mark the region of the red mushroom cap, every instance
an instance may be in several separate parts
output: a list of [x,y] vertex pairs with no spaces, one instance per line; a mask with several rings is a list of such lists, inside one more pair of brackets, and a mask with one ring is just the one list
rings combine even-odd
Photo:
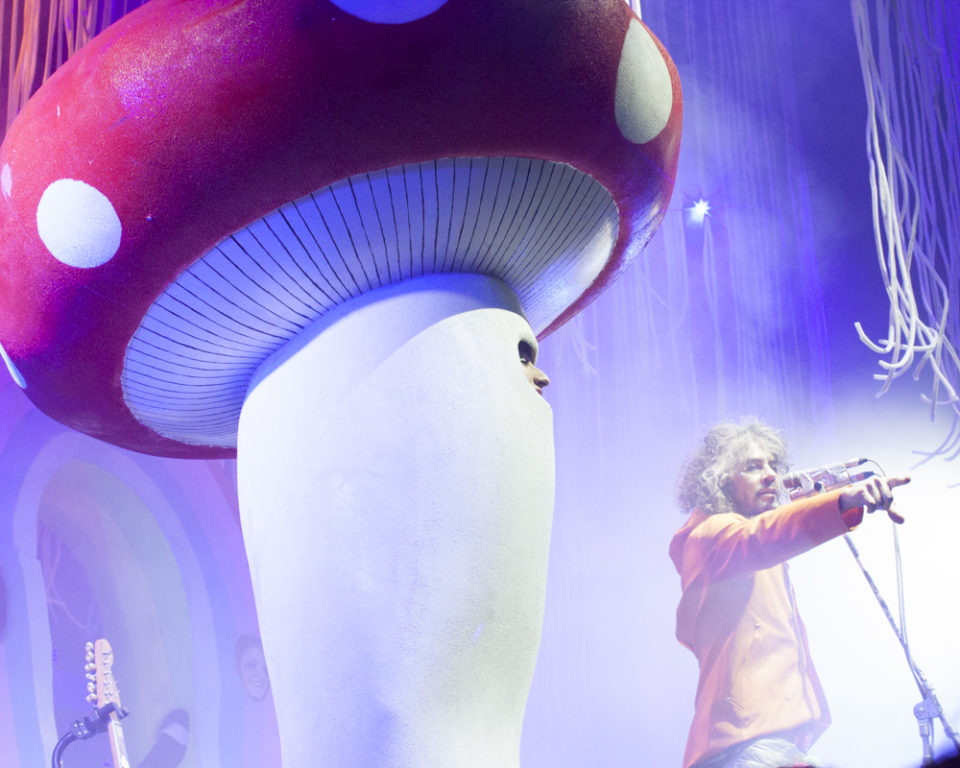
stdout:
[[549,3],[431,0],[408,3],[308,0],[153,0],[105,30],[61,68],[29,101],[0,146],[0,352],[36,405],[61,422],[108,441],[147,453],[198,458],[234,455],[231,437],[250,375],[264,358],[334,306],[367,290],[434,271],[480,272],[500,276],[515,289],[536,332],[548,334],[599,294],[651,237],[670,200],[679,149],[681,99],[677,73],[665,50],[621,0],[554,0]]

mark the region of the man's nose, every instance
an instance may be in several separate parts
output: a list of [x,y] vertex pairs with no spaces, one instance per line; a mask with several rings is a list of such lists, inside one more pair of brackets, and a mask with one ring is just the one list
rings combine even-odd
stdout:
[[544,372],[538,368],[535,368],[534,381],[536,385],[542,389],[549,385],[550,381],[549,376]]

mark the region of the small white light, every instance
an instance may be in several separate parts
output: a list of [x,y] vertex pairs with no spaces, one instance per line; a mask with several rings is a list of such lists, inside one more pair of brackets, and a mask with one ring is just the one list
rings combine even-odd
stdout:
[[690,217],[692,221],[699,223],[703,222],[705,216],[709,214],[710,206],[708,202],[701,197],[689,210],[691,215]]

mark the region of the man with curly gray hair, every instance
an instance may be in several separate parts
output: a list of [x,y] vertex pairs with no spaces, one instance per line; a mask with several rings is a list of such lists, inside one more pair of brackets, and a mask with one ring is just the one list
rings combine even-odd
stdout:
[[678,481],[678,501],[689,518],[672,539],[669,553],[680,575],[683,593],[677,611],[677,638],[698,658],[700,673],[693,719],[684,756],[683,768],[795,768],[818,765],[805,752],[830,722],[826,700],[810,659],[805,629],[799,617],[785,561],[857,526],[865,510],[884,509],[897,522],[904,520],[892,510],[892,489],[909,481],[909,477],[887,478],[873,477],[838,489],[788,503],[781,481],[786,465],[786,444],[780,433],[758,420],[719,424],[705,434],[701,448],[688,459]]

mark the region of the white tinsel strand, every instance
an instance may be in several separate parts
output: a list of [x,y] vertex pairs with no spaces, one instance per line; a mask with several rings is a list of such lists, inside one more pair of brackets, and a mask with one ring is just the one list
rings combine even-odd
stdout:
[[960,299],[960,260],[952,250],[960,239],[960,201],[955,182],[960,172],[960,138],[958,134],[957,11],[947,3],[891,3],[887,0],[852,0],[852,10],[867,98],[867,144],[874,225],[879,265],[890,303],[888,336],[876,342],[857,324],[859,337],[871,350],[888,358],[879,362],[885,372],[874,376],[882,382],[879,396],[886,392],[895,378],[911,370],[915,380],[928,369],[932,380],[928,396],[932,420],[939,406],[950,405],[955,421],[945,442],[926,457],[951,454],[951,459],[960,453],[960,355],[960,321],[956,310]]

